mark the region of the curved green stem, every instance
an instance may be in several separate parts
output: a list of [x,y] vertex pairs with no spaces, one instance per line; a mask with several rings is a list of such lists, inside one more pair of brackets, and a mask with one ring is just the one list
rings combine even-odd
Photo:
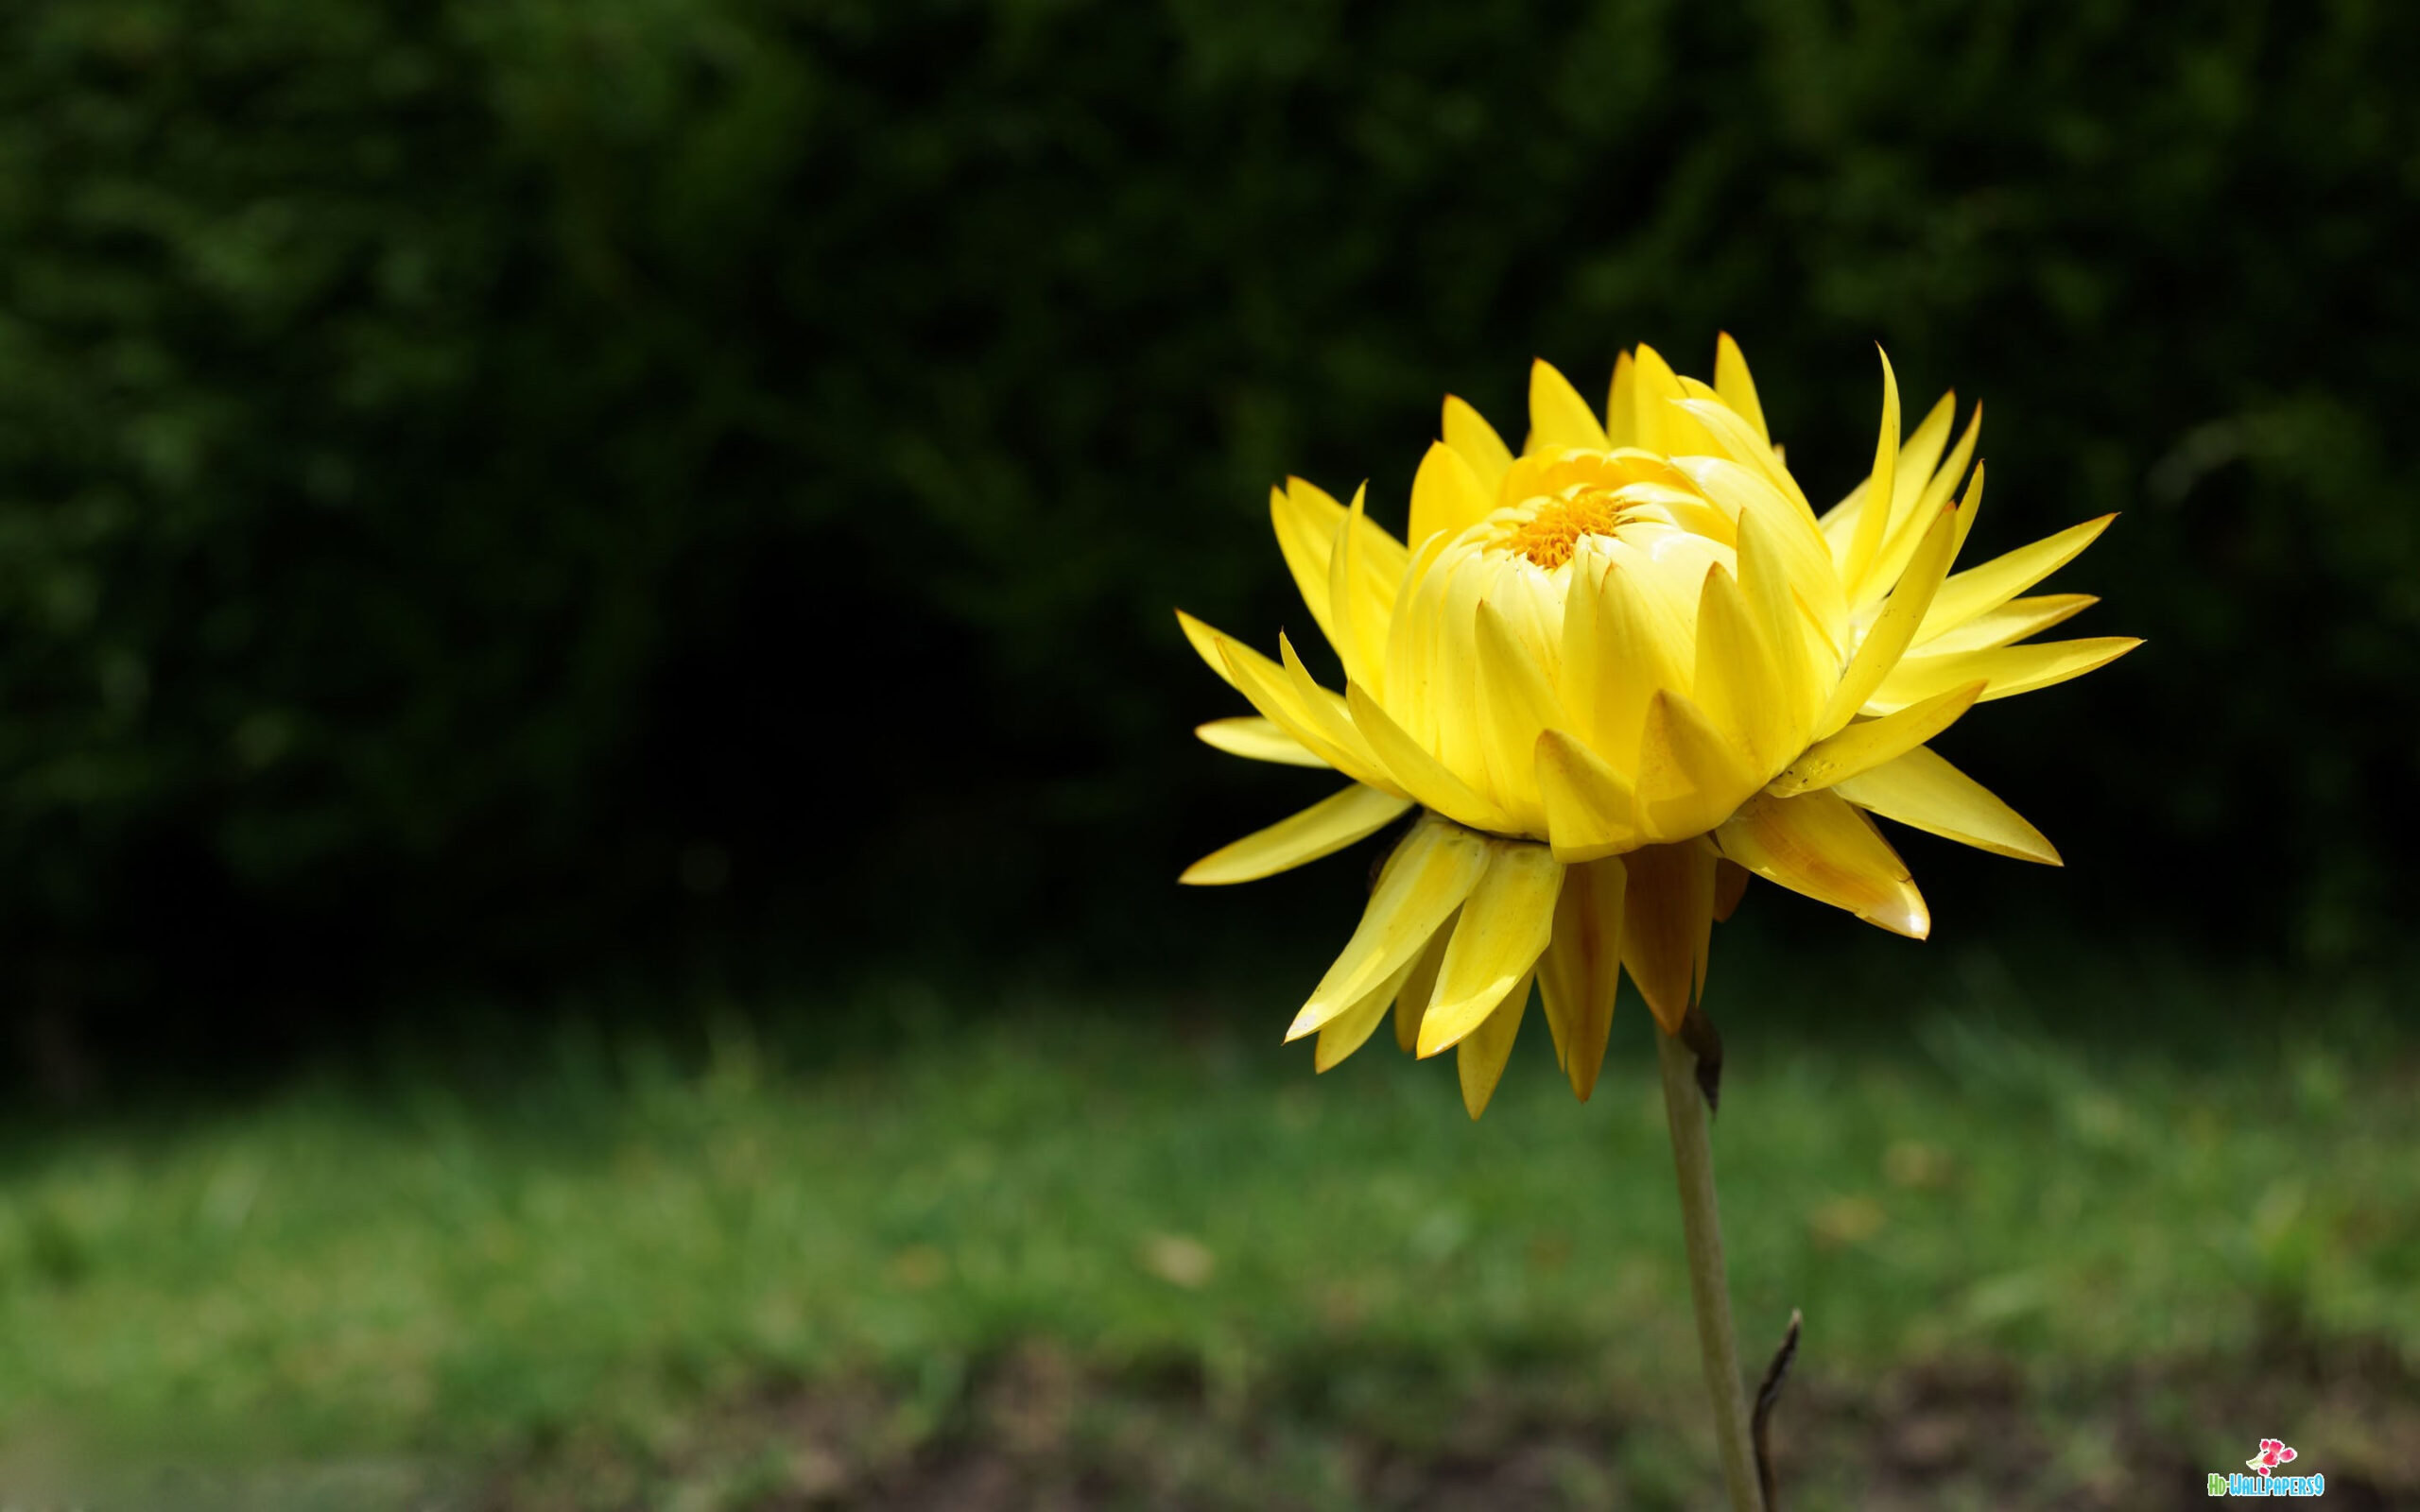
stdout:
[[1661,1076],[1676,1169],[1696,1320],[1724,1476],[1734,1512],[1763,1512],[1746,1399],[1730,1305],[1711,1158],[1707,1111],[1695,1077],[1696,1057],[1675,1036],[1656,1032]]

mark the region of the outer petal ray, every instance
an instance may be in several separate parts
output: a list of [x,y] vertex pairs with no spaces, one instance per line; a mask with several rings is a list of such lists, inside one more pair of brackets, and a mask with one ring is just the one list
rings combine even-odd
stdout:
[[1620,959],[1664,1032],[1676,1033],[1703,981],[1703,966],[1710,944],[1715,886],[1716,851],[1703,841],[1696,839],[1636,850],[1624,858],[1627,876]]
[[1486,873],[1470,895],[1443,958],[1434,996],[1422,1022],[1417,1051],[1424,1058],[1452,1046],[1478,1026],[1516,984],[1528,976],[1550,940],[1555,902],[1566,869],[1544,848],[1528,844],[1492,842]]
[[1822,791],[1786,799],[1758,794],[1716,833],[1723,853],[1756,874],[1899,934],[1921,939],[1929,932],[1929,914],[1905,865],[1858,811],[1832,791]]
[[1381,642],[1408,560],[1408,550],[1357,507],[1350,511],[1324,491],[1300,478],[1288,478],[1286,489],[1271,490],[1271,521],[1284,557],[1307,607],[1325,636],[1349,662],[1354,653],[1340,635],[1331,555],[1340,530],[1350,528],[1357,559],[1351,566],[1349,601],[1354,615],[1374,629]]
[[1210,721],[1196,728],[1197,736],[1211,747],[1246,759],[1287,765],[1324,768],[1328,765],[1270,720],[1256,716],[1241,716]]
[[1511,821],[1492,800],[1477,793],[1404,731],[1369,696],[1356,685],[1347,684],[1346,698],[1350,715],[1392,777],[1426,808],[1478,830],[1505,831],[1512,828]]
[[1385,981],[1320,1030],[1315,1044],[1314,1070],[1322,1074],[1352,1055],[1370,1038],[1417,964],[1419,956],[1410,957]]
[[1514,457],[1495,428],[1470,404],[1451,395],[1444,402],[1442,426],[1443,441],[1464,458],[1488,494],[1493,495]]
[[1357,783],[1291,816],[1213,852],[1186,869],[1179,881],[1191,885],[1229,885],[1256,880],[1297,867],[1341,850],[1391,823],[1411,806],[1410,801]]
[[1456,1043],[1458,1078],[1469,1116],[1475,1121],[1482,1115],[1501,1077],[1519,1029],[1530,993],[1531,979],[1526,974],[1467,1037]]
[[1805,752],[1768,789],[1777,798],[1825,788],[1892,760],[1938,735],[1970,709],[1987,684],[1978,680],[1967,682],[1878,719],[1856,722]]
[[1415,475],[1411,492],[1409,537],[1415,548],[1435,534],[1454,535],[1485,518],[1494,504],[1493,494],[1462,452],[1442,440],[1431,445]]
[[[1909,567],[1846,667],[1814,727],[1814,734],[1826,737],[1845,726],[1899,662],[1944,579],[1955,549],[1959,506],[1945,507],[1928,528]],[[1970,501],[1980,490],[1983,478],[1979,469]]]
[[1978,701],[1990,701],[2055,685],[2098,669],[2141,644],[2135,638],[2109,637],[2021,644],[1976,652],[1904,660],[1866,703],[1870,712],[1887,713],[1934,696],[1953,687],[1979,679],[1986,685]]
[[1996,648],[2022,640],[2063,623],[2100,601],[2095,595],[2077,593],[2017,598],[1930,638],[1917,642],[1908,655],[1912,658]]
[[2085,549],[2117,517],[2113,514],[2087,521],[1948,578],[1942,586],[1916,634],[1919,641],[1945,632],[2003,604],[2037,583]]
[[1714,386],[1723,402],[1752,428],[1759,439],[1770,444],[1771,435],[1746,359],[1733,337],[1725,332],[1719,334]]
[[1883,353],[1883,408],[1873,466],[1851,536],[1848,556],[1842,575],[1852,603],[1863,601],[1870,571],[1884,541],[1896,484],[1896,467],[1901,445],[1900,423],[1900,398],[1887,353]]
[[1885,765],[1838,784],[1834,791],[1847,800],[1894,821],[1997,854],[2049,865],[2063,865],[2057,851],[2043,834],[1995,795],[1927,747],[1918,747]]
[[1430,820],[1416,826],[1389,863],[1355,933],[1289,1028],[1288,1040],[1312,1033],[1348,1009],[1420,951],[1447,918],[1467,899],[1489,868],[1489,845],[1483,838],[1450,824]]
[[1427,945],[1420,952],[1394,998],[1393,1024],[1398,1048],[1408,1054],[1415,1052],[1420,1022],[1434,995],[1435,984],[1459,915],[1451,916],[1432,936]]
[[1537,969],[1537,978],[1558,1057],[1577,1096],[1584,1102],[1590,1096],[1603,1060],[1618,984],[1627,874],[1621,859],[1610,858],[1568,868],[1556,907],[1552,939]]
[[1603,452],[1611,446],[1604,430],[1586,403],[1560,371],[1541,358],[1532,365],[1530,393],[1531,434],[1528,451],[1534,452],[1553,448],[1582,448]]

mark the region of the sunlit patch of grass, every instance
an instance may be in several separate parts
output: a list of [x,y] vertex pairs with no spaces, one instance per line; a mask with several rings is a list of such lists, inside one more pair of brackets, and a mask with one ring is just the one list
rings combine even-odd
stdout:
[[[1575,1108],[1533,1035],[1483,1124],[1464,1120],[1448,1069],[1368,1053],[1315,1083],[1302,1056],[1236,1033],[1125,1014],[1024,1011],[896,1050],[795,1067],[736,1023],[697,1062],[578,1035],[504,1094],[424,1079],[373,1092],[321,1083],[161,1132],[102,1125],[18,1139],[0,1177],[0,1440],[57,1435],[219,1461],[403,1454],[463,1465],[582,1434],[661,1440],[701,1406],[779,1382],[874,1378],[896,1384],[887,1430],[909,1437],[946,1416],[985,1363],[1039,1339],[1093,1371],[1184,1371],[1217,1413],[1305,1392],[1407,1441],[1449,1435],[1443,1383],[1541,1361],[1647,1395],[1698,1390],[1668,1167],[1643,1015],[1627,1006],[1595,1101]],[[2420,1359],[2420,1124],[2407,1053],[2307,1042],[2273,1058],[2117,1055],[1963,1016],[1933,1018],[1894,1048],[1843,1048],[1737,1033],[1717,1135],[1736,1287],[1752,1350],[1798,1305],[1815,1369],[1864,1373],[1913,1359],[1989,1356],[2069,1373],[2161,1357],[2242,1355],[2274,1336],[2369,1338]]]

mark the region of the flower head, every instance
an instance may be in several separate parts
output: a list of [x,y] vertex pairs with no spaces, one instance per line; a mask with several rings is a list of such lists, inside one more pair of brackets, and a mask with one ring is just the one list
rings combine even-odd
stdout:
[[1722,337],[1712,386],[1679,376],[1648,346],[1619,357],[1601,418],[1549,364],[1531,369],[1530,438],[1516,457],[1479,414],[1455,398],[1413,482],[1408,547],[1367,518],[1362,492],[1346,507],[1300,478],[1271,492],[1278,545],[1345,674],[1342,693],[1319,684],[1283,634],[1275,661],[1180,612],[1195,648],[1259,713],[1201,726],[1201,738],[1238,756],[1337,769],[1354,782],[1323,802],[1202,859],[1183,879],[1199,885],[1250,881],[1323,856],[1421,810],[1382,868],[1359,928],[1295,1020],[1289,1039],[1317,1032],[1322,1071],[1364,1043],[1392,1005],[1399,1041],[1425,1057],[1454,1047],[1474,1117],[1491,1095],[1536,981],[1560,1060],[1582,1098],[1593,1088],[1622,970],[1669,1033],[1703,987],[1711,931],[1754,873],[1916,938],[1930,929],[1924,900],[1869,813],[2007,855],[2058,864],[2040,833],[1926,746],[1976,703],[2031,691],[2092,671],[2139,644],[2128,638],[2029,641],[2096,601],[2081,594],[2020,596],[2097,538],[2108,516],[1952,575],[1982,497],[1979,407],[1953,445],[1954,398],[1946,395],[1906,438],[1887,356],[1875,465],[1858,488],[1819,518],[1771,438],[1744,358]]

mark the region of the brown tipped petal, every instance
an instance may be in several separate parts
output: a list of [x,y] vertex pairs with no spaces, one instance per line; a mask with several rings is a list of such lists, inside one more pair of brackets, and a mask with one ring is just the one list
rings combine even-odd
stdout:
[[1620,952],[1622,963],[1665,1033],[1676,1033],[1693,999],[1711,934],[1716,852],[1700,839],[1676,844],[1645,848],[1623,858],[1627,875]]
[[1783,799],[1758,794],[1723,826],[1716,837],[1725,855],[1760,876],[1899,934],[1921,939],[1929,933],[1929,914],[1905,865],[1856,807],[1829,790]]
[[1537,978],[1559,1060],[1580,1100],[1589,1099],[1603,1059],[1618,986],[1626,886],[1625,864],[1616,857],[1568,868],[1557,903],[1552,939],[1538,967]]
[[1482,1115],[1503,1074],[1530,994],[1531,978],[1524,976],[1498,1003],[1476,1029],[1457,1043],[1457,1074],[1469,1117],[1476,1121]]

